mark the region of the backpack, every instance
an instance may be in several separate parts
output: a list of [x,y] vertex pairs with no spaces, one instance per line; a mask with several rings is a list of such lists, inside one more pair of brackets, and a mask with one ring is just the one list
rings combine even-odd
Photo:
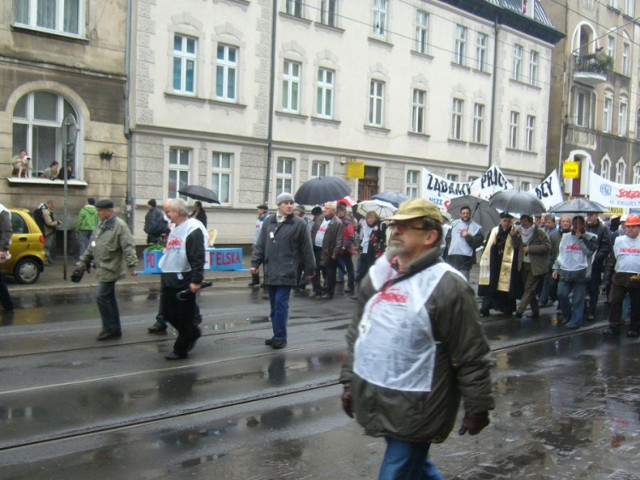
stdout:
[[45,223],[43,211],[45,207],[45,205],[39,205],[33,212],[33,218],[43,234],[44,234],[45,230]]

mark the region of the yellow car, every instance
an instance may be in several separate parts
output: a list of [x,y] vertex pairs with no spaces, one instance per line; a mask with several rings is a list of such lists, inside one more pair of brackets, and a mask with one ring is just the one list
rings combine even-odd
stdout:
[[11,258],[0,265],[0,269],[4,275],[13,275],[17,282],[23,284],[31,284],[36,282],[44,268],[45,258],[44,241],[44,237],[35,221],[31,216],[28,210],[24,209],[10,209],[11,215],[11,223],[13,232],[11,245],[9,249]]

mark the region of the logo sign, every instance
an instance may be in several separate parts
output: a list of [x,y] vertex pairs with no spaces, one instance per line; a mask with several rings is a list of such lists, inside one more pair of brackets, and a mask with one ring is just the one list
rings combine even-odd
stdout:
[[347,166],[346,179],[360,179],[364,178],[365,170],[365,163],[362,161],[351,160],[347,162]]
[[563,178],[574,179],[579,177],[579,162],[571,161],[565,161],[563,164]]
[[636,208],[640,208],[640,184],[619,184],[606,179],[590,171],[589,194],[589,198],[594,201],[610,208],[620,208],[625,209]]

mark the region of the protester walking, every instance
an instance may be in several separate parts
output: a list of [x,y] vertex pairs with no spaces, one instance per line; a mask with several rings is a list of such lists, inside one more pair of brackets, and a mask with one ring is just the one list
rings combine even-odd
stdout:
[[205,256],[206,246],[208,242],[208,234],[202,223],[194,218],[190,218],[185,200],[178,198],[167,200],[165,211],[174,226],[167,239],[167,245],[158,265],[161,271],[161,308],[164,321],[169,323],[178,331],[178,336],[174,343],[172,352],[164,357],[168,360],[178,360],[187,358],[201,334],[201,330],[194,322],[196,299],[196,293],[200,290],[204,277]]
[[353,293],[355,288],[355,275],[353,261],[352,257],[354,252],[355,230],[353,220],[354,219],[347,214],[347,208],[343,203],[337,206],[336,212],[338,217],[342,223],[343,229],[343,237],[341,250],[339,256],[339,265],[343,265],[347,279],[347,288],[344,289],[344,294]]
[[345,413],[355,418],[369,436],[384,437],[387,446],[378,479],[444,479],[428,456],[431,443],[444,442],[453,427],[462,396],[465,412],[459,434],[469,433],[474,436],[489,424],[488,411],[495,407],[492,392],[490,349],[479,321],[474,293],[463,275],[441,260],[442,218],[437,207],[425,199],[417,198],[402,203],[392,219],[390,249],[370,269],[359,290],[356,313],[347,333],[348,353],[339,378],[343,386],[342,403]]
[[322,274],[326,283],[324,289],[320,282],[320,275],[318,271],[313,280],[313,286],[314,294],[315,298],[329,299],[333,298],[335,290],[336,280],[336,274],[338,262],[338,257],[342,249],[343,239],[342,231],[343,227],[342,223],[335,214],[336,210],[335,203],[331,202],[324,203],[324,216],[319,216],[316,221],[312,229],[311,235],[317,268]]
[[264,264],[265,282],[268,288],[270,305],[270,316],[273,332],[272,338],[265,340],[265,344],[275,349],[284,348],[287,344],[288,338],[287,329],[290,293],[292,288],[296,287],[298,267],[299,263],[303,263],[303,268],[309,280],[313,278],[315,270],[315,261],[311,242],[306,223],[300,217],[293,215],[294,203],[294,197],[288,193],[281,193],[277,198],[277,212],[266,219],[264,223],[252,255],[250,271],[252,275],[257,272],[260,265]]
[[597,213],[588,213],[586,221],[586,231],[596,235],[598,240],[598,246],[592,261],[591,272],[591,276],[588,283],[588,293],[589,297],[588,301],[587,320],[591,321],[595,320],[595,316],[597,304],[600,294],[601,286],[606,266],[606,262],[609,257],[611,250],[611,233],[609,229],[599,218]]
[[134,240],[128,227],[124,221],[114,215],[114,203],[110,200],[104,199],[96,202],[97,214],[100,221],[90,238],[90,242],[77,266],[89,271],[93,262],[98,281],[97,298],[97,303],[102,322],[102,330],[97,339],[101,341],[111,339],[120,338],[122,334],[119,311],[115,290],[115,284],[128,270],[131,276],[136,276],[137,259]]
[[484,239],[482,229],[480,225],[471,219],[471,208],[465,205],[460,208],[460,218],[451,222],[451,226],[446,235],[447,262],[462,273],[469,281],[470,271],[475,262],[476,254],[476,249],[482,245]]
[[97,210],[95,206],[96,201],[94,197],[89,197],[87,201],[87,205],[83,206],[79,212],[76,223],[76,231],[78,242],[78,258],[81,258],[89,243],[91,235],[97,226],[99,221]]
[[[255,248],[264,222],[269,216],[268,207],[265,203],[257,206],[257,216],[255,225],[254,238],[252,244],[252,252]],[[255,274],[252,273],[252,277],[251,281],[248,286],[253,288],[261,286],[259,269],[256,269]]]
[[553,278],[559,280],[558,291],[558,297],[563,316],[566,322],[566,327],[572,329],[578,329],[582,324],[585,311],[584,306],[588,289],[587,285],[591,276],[591,265],[593,256],[598,246],[598,239],[596,235],[586,231],[584,217],[578,215],[572,218],[572,233],[563,235],[559,247],[559,253],[553,268]]

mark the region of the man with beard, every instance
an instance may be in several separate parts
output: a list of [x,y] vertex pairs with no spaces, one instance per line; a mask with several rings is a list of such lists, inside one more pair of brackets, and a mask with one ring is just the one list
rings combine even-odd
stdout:
[[460,271],[468,280],[472,266],[475,262],[476,249],[482,245],[483,239],[483,234],[481,226],[471,219],[471,208],[465,205],[459,210],[460,218],[455,220],[451,224],[451,228],[446,235],[447,255],[447,262],[452,266]]
[[516,299],[521,297],[522,285],[520,277],[517,273],[518,255],[516,230],[513,226],[513,216],[507,212],[502,212],[500,216],[500,224],[492,229],[488,237],[480,262],[480,269],[478,293],[483,299],[480,312],[483,317],[488,317],[492,308],[500,311],[504,314],[511,315],[516,308]]

